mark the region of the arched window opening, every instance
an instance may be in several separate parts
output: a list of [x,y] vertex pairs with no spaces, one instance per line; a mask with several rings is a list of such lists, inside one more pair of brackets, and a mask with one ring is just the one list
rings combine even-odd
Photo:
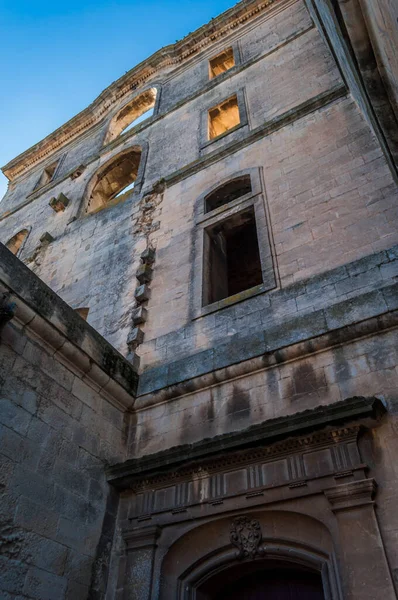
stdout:
[[156,88],[150,88],[124,106],[111,121],[108,133],[105,140],[105,145],[123,133],[132,129],[148,118],[153,115],[157,94]]
[[132,182],[126,187],[121,190],[114,198],[114,199],[118,199],[119,198],[128,192],[133,190],[135,186],[135,182]]
[[122,133],[125,133],[152,116],[154,113],[154,107],[151,107],[130,123],[126,128],[122,130]]
[[12,237],[6,244],[6,246],[13,254],[17,256],[20,252],[25,241],[29,233],[28,229],[23,229]]
[[252,188],[250,175],[245,175],[245,176],[236,178],[229,181],[209,194],[205,199],[205,212],[207,213],[233,201],[234,200],[252,192]]
[[114,158],[100,170],[96,177],[96,182],[93,187],[88,200],[86,208],[86,213],[94,213],[108,206],[114,205],[126,199],[134,185],[137,178],[141,155],[141,150],[136,148]]
[[203,600],[261,600],[265,599],[270,600],[325,600],[321,574],[302,566],[276,561],[261,562],[253,561],[245,565],[241,565],[222,571],[214,576],[198,589],[197,597]]

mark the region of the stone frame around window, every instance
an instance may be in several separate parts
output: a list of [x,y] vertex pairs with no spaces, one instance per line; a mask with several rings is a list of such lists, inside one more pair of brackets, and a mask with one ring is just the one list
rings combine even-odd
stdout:
[[[200,117],[200,151],[224,138],[234,132],[248,125],[248,120],[244,88],[241,88],[229,94],[219,98],[217,102],[213,103],[202,111]],[[238,124],[225,132],[209,140],[208,128],[209,111],[231,98],[236,95],[239,113],[240,121]]]
[[[229,76],[234,73],[234,71],[241,63],[241,55],[239,46],[237,41],[235,41],[230,43],[226,42],[221,46],[219,47],[218,51],[213,51],[207,58],[207,71],[208,81],[221,81],[225,76]],[[216,76],[211,77],[211,61],[219,56],[231,47],[234,61],[234,65],[232,67]]]
[[[42,167],[39,177],[36,182],[32,190],[27,197],[39,192],[39,195],[49,187],[56,179],[67,154],[67,152],[64,152],[56,158],[53,158],[47,165]],[[48,180],[43,183],[41,183],[42,178],[47,169],[54,165],[56,166],[51,176]]]
[[[262,187],[260,172],[260,167],[235,172],[207,190],[197,199],[195,207],[195,250],[191,300],[192,312],[192,318],[196,319],[265,292],[271,291],[277,287],[277,275],[268,215],[267,214],[265,192]],[[263,283],[208,305],[203,306],[204,283],[204,242],[205,230],[215,225],[250,207],[254,209]],[[226,204],[206,213],[205,208],[205,198],[211,193],[230,181],[245,175],[250,175],[252,191]]]

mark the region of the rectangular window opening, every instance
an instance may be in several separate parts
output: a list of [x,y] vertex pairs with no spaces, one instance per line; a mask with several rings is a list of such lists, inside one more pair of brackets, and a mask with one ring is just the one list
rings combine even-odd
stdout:
[[204,243],[204,285],[203,306],[219,301],[259,285],[263,283],[261,264],[255,218],[254,208],[251,207],[235,215],[206,229]]
[[235,63],[233,51],[233,47],[229,47],[221,53],[209,60],[209,67],[210,79],[212,79],[234,67]]
[[209,139],[213,139],[221,135],[240,124],[240,117],[237,96],[235,95],[209,110],[208,114],[209,124]]

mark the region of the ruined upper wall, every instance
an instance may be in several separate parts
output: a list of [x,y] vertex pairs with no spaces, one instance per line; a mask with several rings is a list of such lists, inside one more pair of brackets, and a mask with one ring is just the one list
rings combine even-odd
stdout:
[[[1,220],[1,240],[6,242],[23,228],[29,234],[18,256],[73,308],[89,308],[88,322],[126,356],[133,326],[132,319],[142,253],[149,248],[157,250],[151,285],[152,298],[145,300],[148,315],[137,334],[142,367],[149,368],[167,363],[183,354],[189,356],[224,342],[225,335],[246,334],[248,324],[274,326],[294,312],[312,312],[316,297],[300,308],[294,296],[285,304],[279,291],[350,262],[386,249],[398,242],[395,211],[396,189],[378,141],[346,88],[333,56],[301,0],[277,1],[222,38],[179,65],[154,76],[115,104],[102,121],[66,148],[54,179],[40,189],[26,194],[24,190],[33,188],[42,171],[42,166],[19,180],[2,205],[10,214]],[[252,176],[253,197],[247,200],[258,207],[256,223],[267,283],[250,296],[235,298],[236,307],[219,304],[200,314],[203,291],[203,198],[209,190],[243,172]],[[86,215],[84,211],[90,192],[110,161],[135,148],[143,152],[135,187],[120,203]],[[127,103],[148,89],[158,89],[154,116],[108,142],[109,123]],[[240,125],[213,140],[207,139],[207,111],[235,93],[237,97],[241,118]],[[228,46],[234,47],[235,67],[213,79],[209,79],[209,59]],[[49,203],[62,193],[70,200],[65,211],[54,212]],[[43,245],[40,240],[46,231],[52,239]]]
[[112,84],[88,107],[50,135],[11,161],[3,167],[3,172],[11,181],[22,174],[73,139],[81,135],[102,119],[110,109],[133,90],[140,88],[156,74],[161,74],[185,62],[208,46],[213,45],[215,41],[226,36],[233,30],[239,27],[272,5],[286,4],[286,0],[243,0],[234,7],[175,44],[163,48],[131,70]]

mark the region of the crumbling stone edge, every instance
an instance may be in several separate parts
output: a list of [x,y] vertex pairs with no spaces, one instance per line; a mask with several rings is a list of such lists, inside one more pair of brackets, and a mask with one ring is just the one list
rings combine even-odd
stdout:
[[7,303],[15,305],[13,318],[18,325],[26,329],[52,350],[57,359],[78,375],[111,403],[122,410],[132,409],[138,385],[138,374],[135,367],[129,362],[110,344],[66,303],[7,249],[4,245],[0,243],[0,294],[7,298]]

